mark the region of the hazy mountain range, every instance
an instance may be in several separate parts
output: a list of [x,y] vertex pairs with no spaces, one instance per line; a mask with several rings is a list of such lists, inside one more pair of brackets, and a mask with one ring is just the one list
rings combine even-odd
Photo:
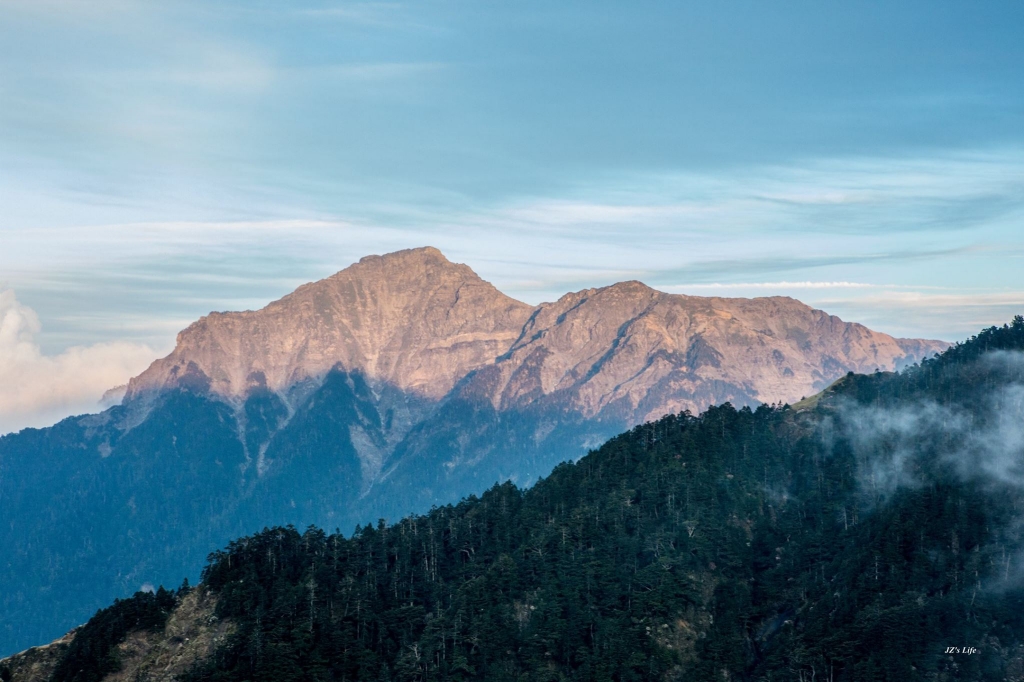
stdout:
[[179,334],[176,349],[129,383],[123,402],[97,415],[70,418],[48,429],[29,429],[0,439],[0,545],[6,552],[1,567],[0,654],[53,638],[110,601],[147,583],[176,584],[183,575],[195,576],[207,553],[234,537],[274,524],[318,525],[343,529],[457,500],[505,479],[528,485],[561,461],[577,459],[609,437],[635,424],[685,410],[696,413],[713,404],[787,403],[817,392],[845,373],[897,369],[947,348],[946,342],[899,339],[849,323],[788,298],[728,299],[665,294],[634,281],[576,292],[534,307],[507,297],[463,265],[450,263],[437,249],[425,248],[369,257],[323,281],[311,283],[257,311],[209,314]]

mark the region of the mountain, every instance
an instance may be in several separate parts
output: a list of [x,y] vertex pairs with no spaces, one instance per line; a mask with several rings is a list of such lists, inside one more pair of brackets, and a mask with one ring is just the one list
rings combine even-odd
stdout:
[[231,400],[242,400],[256,387],[264,387],[295,403],[302,403],[302,388],[319,380],[336,365],[417,395],[439,400],[470,372],[494,361],[517,339],[533,308],[502,294],[464,265],[450,263],[437,249],[425,248],[369,257],[327,279],[305,286],[256,312],[214,313],[197,321],[179,334],[175,350],[128,383],[128,400],[198,380],[211,394]]
[[696,412],[713,403],[718,392],[732,392],[744,402],[791,402],[818,390],[846,372],[896,368],[945,349],[944,342],[894,338],[842,320],[785,297],[750,299],[705,298],[661,293],[635,281],[568,294],[556,302],[534,308],[503,295],[464,265],[451,263],[436,249],[427,247],[366,258],[333,276],[306,286],[256,312],[213,313],[180,332],[175,350],[128,383],[127,401],[179,386],[195,387],[229,401],[243,401],[255,389],[266,387],[294,407],[335,367],[420,397],[439,400],[477,369],[496,367],[481,384],[496,408],[505,409],[556,393],[569,409],[591,417],[609,408],[627,421],[642,421],[686,408]]
[[634,281],[577,292],[535,307],[513,300],[432,248],[368,257],[325,280],[309,284],[258,311],[210,314],[181,332],[175,351],[129,382],[123,402],[96,415],[69,418],[48,429],[28,429],[0,440],[0,622],[0,653],[13,651],[65,631],[117,596],[129,594],[147,584],[175,584],[184,574],[194,578],[208,553],[233,538],[276,524],[350,529],[355,525],[443,505],[507,479],[525,486],[638,422],[728,401],[737,406],[797,401],[851,371],[892,370],[945,348],[942,342],[894,339],[785,298],[723,299],[664,294]]
[[479,373],[493,403],[500,409],[518,408],[542,399],[554,400],[587,417],[609,414],[627,423],[639,423],[684,410],[696,412],[727,399],[742,404],[793,402],[824,387],[846,372],[897,368],[944,349],[945,343],[893,338],[841,320],[786,297],[752,299],[705,298],[661,293],[635,281],[615,285],[568,294],[553,304],[543,304],[536,309],[517,340],[500,360]]
[[12,682],[76,682],[177,679],[187,682],[338,680],[827,680],[831,682],[1017,680],[1024,676],[1024,592],[1019,558],[1024,554],[1024,318],[1019,317],[900,373],[849,374],[798,407],[712,407],[700,415],[678,414],[633,428],[523,490],[508,482],[421,515],[359,528],[350,536],[277,527],[235,540],[210,557],[198,588],[137,594],[98,612],[86,625],[49,647],[2,661]]

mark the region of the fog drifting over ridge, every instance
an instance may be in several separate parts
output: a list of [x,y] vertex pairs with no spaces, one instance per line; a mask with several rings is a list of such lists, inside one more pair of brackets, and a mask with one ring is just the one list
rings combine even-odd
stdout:
[[[962,480],[1024,488],[1024,352],[993,351],[983,356],[979,363],[981,370],[994,374],[999,382],[986,399],[977,404],[941,404],[932,400],[911,402],[901,405],[867,406],[851,402],[841,402],[838,411],[842,435],[848,438],[859,460],[861,485],[867,496],[876,499],[886,497],[900,487],[914,487],[921,484],[921,468],[937,465],[949,468]],[[826,439],[832,425],[826,422]]]

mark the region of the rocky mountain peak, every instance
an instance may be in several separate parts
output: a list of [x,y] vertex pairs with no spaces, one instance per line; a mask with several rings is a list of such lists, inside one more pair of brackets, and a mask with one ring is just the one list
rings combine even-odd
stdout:
[[129,385],[128,398],[182,383],[185,377],[207,377],[210,392],[228,398],[241,398],[255,382],[281,393],[304,381],[321,377],[335,366],[429,397],[440,398],[463,376],[504,352],[518,335],[532,308],[499,292],[465,265],[449,262],[438,249],[427,247],[368,257],[326,279],[305,285],[258,311],[209,314],[179,334],[177,347],[168,357],[157,361]]
[[842,320],[788,297],[741,299],[697,297],[660,292],[638,282],[626,282],[567,295],[555,303],[540,305],[521,338],[491,373],[492,401],[497,409],[519,408],[546,396],[556,396],[575,411],[590,418],[603,414],[631,425],[685,409],[698,412],[715,403],[793,402],[820,390],[847,371],[870,372],[877,368],[891,369],[945,348],[945,343],[899,339]]
[[176,349],[129,384],[128,399],[173,385],[197,388],[236,402],[262,386],[284,397],[297,386],[314,385],[332,368],[361,373],[368,379],[429,399],[440,400],[475,370],[488,369],[472,388],[499,409],[521,407],[543,397],[590,418],[603,413],[630,424],[684,409],[698,411],[714,403],[792,402],[813,393],[848,371],[888,370],[945,348],[942,342],[897,339],[842,320],[788,297],[740,298],[701,297],[664,293],[635,280],[569,293],[554,302],[532,307],[506,296],[465,265],[452,263],[436,248],[426,247],[367,257],[328,278],[308,284],[257,311],[209,314],[180,333]]

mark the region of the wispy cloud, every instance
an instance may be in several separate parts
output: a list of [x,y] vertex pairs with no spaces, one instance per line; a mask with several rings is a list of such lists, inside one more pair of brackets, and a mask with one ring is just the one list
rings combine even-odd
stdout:
[[780,281],[776,282],[747,282],[725,283],[698,283],[686,285],[673,285],[665,288],[668,290],[695,289],[768,289],[772,290],[785,289],[864,289],[877,288],[884,285],[873,284],[861,282],[851,282],[803,281],[797,282]]
[[864,305],[887,305],[898,304],[902,306],[924,308],[935,310],[957,308],[985,308],[995,306],[1015,306],[1024,309],[1024,290],[1000,292],[976,292],[968,294],[942,293],[919,291],[889,291],[859,298],[859,302]]
[[[293,85],[298,82],[316,82],[323,85],[382,83],[437,73],[451,66],[443,62],[371,62],[361,61],[308,65],[275,65],[228,52],[210,55],[203,61],[187,67],[142,70],[133,68],[118,69],[102,72],[90,71],[76,76],[84,81],[111,87],[122,87],[133,84],[149,88],[156,84],[181,88],[203,89],[219,93],[273,94],[273,89]],[[75,75],[73,70],[63,69],[62,76]]]
[[607,179],[575,188],[576,198],[521,200],[504,208],[501,216],[511,221],[557,228],[575,224],[638,226],[656,229],[664,224],[738,232],[769,229],[822,234],[859,232],[874,235],[942,229],[959,230],[1024,212],[1024,149],[1011,148],[986,151],[943,152],[896,159],[882,157],[816,158],[784,165],[751,165],[714,173],[687,173],[671,172]]
[[305,8],[301,7],[293,10],[292,14],[299,18],[317,21],[334,21],[359,25],[380,27],[409,26],[423,27],[422,22],[414,22],[409,15],[407,5],[395,2],[353,2],[340,6]]
[[[793,295],[810,304],[889,333],[955,340],[1018,313],[1013,263],[1024,259],[1024,237],[1018,228],[1024,216],[1024,192],[1015,192],[1024,165],[1010,153],[926,157],[893,165],[885,159],[816,161],[789,167],[763,167],[703,175],[625,176],[566,191],[565,198],[528,197],[454,206],[446,199],[429,209],[421,202],[398,201],[382,209],[355,201],[348,212],[316,214],[281,197],[252,214],[278,217],[210,220],[141,220],[149,204],[130,205],[121,212],[133,218],[119,222],[6,229],[0,271],[49,315],[44,345],[54,350],[78,331],[95,340],[120,328],[128,337],[161,349],[171,337],[166,320],[186,320],[214,309],[255,308],[303,282],[324,277],[365,255],[427,244],[441,248],[451,259],[467,263],[510,295],[532,303],[555,299],[565,292],[634,278],[668,292],[748,296]],[[972,230],[962,229],[962,216],[998,188],[1002,212],[976,212]],[[922,239],[914,219],[954,221]],[[839,201],[848,189],[866,186],[869,171],[875,174],[874,189],[852,201]],[[13,175],[1,191],[17,206],[20,180]],[[91,322],[73,314],[87,300],[98,308]],[[131,330],[121,326],[126,312],[136,315]],[[152,332],[142,332],[146,310],[151,311]],[[914,205],[924,196],[937,198],[935,205]],[[125,311],[128,290],[136,298],[131,311]],[[762,200],[767,195],[787,197],[785,202]],[[32,206],[54,205],[41,196]],[[236,204],[245,194],[225,195]],[[62,291],[81,291],[81,301]]]
[[[918,17],[894,6],[853,26],[837,27],[831,16],[753,8],[741,18],[665,2],[641,14],[622,7],[492,5],[480,12],[445,3],[292,3],[0,0],[0,206],[0,274],[46,322],[32,339],[48,359],[72,346],[126,340],[166,350],[176,327],[212,309],[257,307],[304,281],[326,276],[367,254],[432,243],[515,297],[538,303],[568,291],[636,278],[667,291],[740,295],[787,294],[891,333],[956,339],[1014,311],[1024,246],[1024,142],[1019,127],[1021,43],[1002,7],[968,8],[937,15],[929,31],[919,31]],[[971,49],[970,63],[948,45],[950,38]]]
[[988,375],[992,388],[981,401],[968,404],[940,404],[929,400],[909,401],[899,405],[879,407],[848,402],[840,403],[838,413],[844,431],[860,460],[861,485],[873,495],[887,495],[899,487],[912,487],[921,484],[920,473],[941,463],[948,465],[964,479],[1004,484],[1018,488],[1024,487],[1024,428],[1022,424],[1024,400],[1024,355],[1018,352],[997,351],[986,355],[976,363],[979,376]]
[[816,306],[847,320],[852,320],[902,336],[926,336],[952,341],[965,339],[983,328],[1008,322],[1016,315],[1024,314],[1024,290],[1004,291],[975,290],[968,293],[956,293],[919,287],[899,290],[876,289],[863,296],[835,297],[835,290],[806,300]]

